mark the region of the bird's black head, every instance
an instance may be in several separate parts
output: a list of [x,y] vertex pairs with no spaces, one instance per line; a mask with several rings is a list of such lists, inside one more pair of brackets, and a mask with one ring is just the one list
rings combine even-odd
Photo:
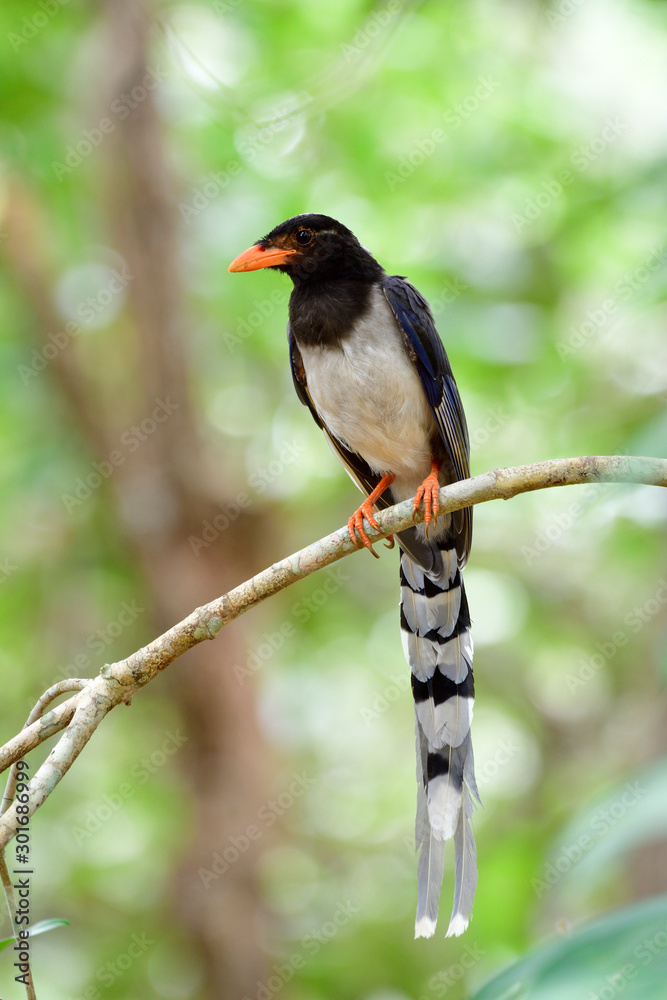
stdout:
[[330,217],[318,214],[304,214],[287,219],[232,262],[228,271],[245,271],[268,267],[277,269],[289,275],[296,284],[316,280],[352,279],[372,283],[384,273],[382,268],[348,228]]

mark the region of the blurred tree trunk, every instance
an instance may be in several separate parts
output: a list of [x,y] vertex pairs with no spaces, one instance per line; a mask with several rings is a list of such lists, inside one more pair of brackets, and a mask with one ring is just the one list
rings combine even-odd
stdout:
[[[207,490],[204,460],[188,393],[189,365],[179,276],[175,194],[167,167],[162,128],[150,93],[119,125],[108,147],[108,209],[117,234],[115,242],[134,279],[128,288],[140,345],[140,375],[137,382],[144,395],[143,412],[149,413],[157,398],[179,401],[179,408],[150,439],[151,453],[137,450],[137,467],[125,469],[125,522],[153,591],[160,629],[180,619],[181,615],[247,577],[262,559],[255,549],[264,529],[250,513],[236,522],[234,531],[222,533],[218,541],[194,554],[187,537],[201,534],[203,522],[218,513],[217,502],[233,499]],[[171,687],[185,714],[189,737],[188,778],[197,802],[197,832],[189,857],[179,874],[178,908],[205,955],[211,997],[241,997],[263,973],[263,958],[258,946],[261,903],[254,878],[257,850],[255,843],[222,877],[204,886],[197,869],[211,867],[213,854],[252,822],[266,797],[268,756],[256,722],[252,685],[240,685],[230,666],[242,659],[243,634],[235,628],[228,637],[195,650],[183,669],[170,674]],[[144,85],[150,69],[148,56],[151,26],[143,6],[134,0],[106,0],[108,69],[105,103]],[[158,509],[162,513],[151,523],[145,512]]]
[[[129,326],[118,343],[118,365],[87,370],[74,344],[59,353],[51,364],[75,420],[97,461],[109,460],[124,430],[146,419],[161,402],[170,414],[114,472],[109,481],[115,496],[120,532],[126,535],[150,589],[156,631],[163,631],[199,605],[228,590],[264,565],[260,549],[269,516],[252,510],[242,512],[230,530],[195,555],[188,538],[201,535],[203,522],[214,518],[225,501],[224,486],[211,472],[189,391],[188,333],[179,272],[177,205],[163,134],[152,91],[146,87],[152,26],[146,7],[135,0],[106,0],[102,5],[97,102],[105,108],[122,95],[135,91],[135,107],[104,140],[99,151],[112,244],[128,270]],[[231,667],[243,657],[242,625],[236,624],[212,643],[201,644],[168,672],[167,683],[183,714],[189,738],[183,758],[196,806],[196,830],[189,854],[176,879],[175,920],[182,920],[205,961],[207,996],[241,998],[264,974],[264,957],[259,943],[264,914],[254,875],[259,847],[255,841],[221,877],[205,886],[197,871],[212,866],[213,856],[257,818],[257,812],[266,799],[270,777],[269,759],[256,719],[252,684],[241,685]],[[9,214],[11,266],[45,333],[62,325],[54,299],[52,263],[44,257],[49,238],[31,193],[16,189]]]

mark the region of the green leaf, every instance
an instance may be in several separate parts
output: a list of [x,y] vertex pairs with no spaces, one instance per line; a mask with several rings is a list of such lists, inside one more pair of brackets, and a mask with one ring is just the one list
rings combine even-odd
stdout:
[[[52,930],[60,926],[69,926],[70,922],[62,918],[52,918],[37,923],[30,928],[28,932],[29,937],[34,937]],[[0,951],[8,947],[14,943],[15,939],[13,936],[5,939],[0,940]]]
[[551,941],[505,970],[486,984],[471,1000],[561,1000],[566,997],[576,1000],[586,1000],[590,997],[622,995],[623,1000],[664,1000],[667,977],[667,895],[619,910],[577,930],[570,936]]

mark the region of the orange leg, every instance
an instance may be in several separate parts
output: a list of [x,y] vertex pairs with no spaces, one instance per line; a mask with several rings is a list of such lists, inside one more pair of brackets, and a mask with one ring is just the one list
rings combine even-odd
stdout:
[[424,520],[427,538],[431,520],[437,520],[439,509],[439,491],[440,487],[438,475],[442,464],[440,460],[432,458],[431,465],[431,471],[418,489],[413,502],[413,517],[416,516],[423,500],[425,516]]
[[[395,477],[392,473],[382,477],[380,482],[367,499],[348,520],[348,531],[353,544],[359,547],[361,542],[378,559],[378,554],[373,550],[372,545],[364,529],[363,522],[365,517],[370,527],[381,530],[374,516],[373,505],[393,482]],[[389,536],[389,548],[394,546],[393,536]],[[359,536],[357,539],[357,531]]]

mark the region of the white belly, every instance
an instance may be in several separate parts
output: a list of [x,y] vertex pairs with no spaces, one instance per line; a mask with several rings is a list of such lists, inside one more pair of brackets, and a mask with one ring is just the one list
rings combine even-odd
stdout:
[[392,490],[396,499],[411,496],[430,470],[431,456],[430,440],[434,429],[434,422],[416,371],[407,354],[398,325],[384,296],[378,289],[368,312],[357,324],[354,332],[338,347],[300,347],[309,392],[318,413],[332,433],[349,449],[360,455],[374,471],[381,474],[393,473],[397,480]]

